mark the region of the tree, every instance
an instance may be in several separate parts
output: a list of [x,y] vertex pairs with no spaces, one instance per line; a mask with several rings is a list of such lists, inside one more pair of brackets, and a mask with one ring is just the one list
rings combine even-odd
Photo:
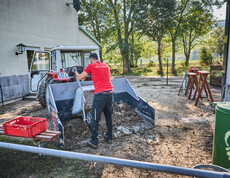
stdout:
[[[79,13],[79,19],[78,17],[79,23],[79,25],[84,25],[89,32],[93,34],[97,41],[101,43],[101,44],[106,43],[106,42],[109,37],[108,35],[110,28],[109,24],[110,16],[108,5],[104,2],[106,1],[88,0],[82,0],[81,3],[81,9]],[[100,57],[102,60],[102,48],[100,51]]]
[[183,51],[186,59],[185,64],[187,66],[189,66],[189,62],[191,51],[197,44],[197,39],[207,33],[211,30],[212,20],[212,14],[210,11],[210,9],[206,9],[206,6],[204,6],[198,1],[190,1],[189,5],[185,12],[186,12],[186,16],[184,17],[180,28],[183,47]]
[[147,36],[144,36],[140,38],[140,41],[139,39],[142,48],[141,51],[141,60],[148,61],[153,61],[155,56],[156,56],[157,52],[157,45],[150,39],[153,39]]
[[159,64],[159,69],[158,73],[163,75],[162,56],[162,40],[164,36],[167,32],[167,26],[169,22],[170,17],[173,13],[174,8],[175,4],[175,0],[160,0],[162,1],[156,0],[148,0],[143,2],[142,6],[142,10],[140,11],[140,15],[138,21],[137,26],[141,32],[153,39],[152,40],[157,42],[158,49],[157,52]]
[[210,64],[210,60],[212,56],[211,52],[205,47],[203,47],[199,53],[200,64],[203,65],[209,65]]
[[130,52],[130,61],[131,67],[132,67],[136,68],[137,66],[138,59],[141,57],[141,53],[143,49],[143,45],[140,40],[141,36],[137,36],[136,33],[135,34],[133,30],[131,37]]
[[134,29],[135,23],[134,17],[138,12],[136,11],[140,8],[138,8],[139,0],[108,0],[108,4],[109,4],[112,11],[113,16],[114,20],[114,29],[116,30],[117,34],[117,43],[114,45],[119,47],[123,62],[123,74],[125,74],[131,72],[130,60],[129,59],[130,50],[129,45],[130,45],[129,40],[129,38],[132,33]]
[[[107,49],[105,53],[110,53],[118,47],[120,51],[122,57],[123,67],[123,74],[131,72],[130,62],[130,50],[132,51],[131,55],[134,56],[135,50],[132,50],[137,47],[129,47],[133,44],[134,46],[134,40],[130,39],[131,34],[132,34],[135,27],[135,22],[134,17],[137,12],[139,0],[103,0],[99,1],[95,0],[83,0],[81,6],[81,12],[79,15],[79,24],[83,24],[89,32],[91,32],[99,42],[106,46],[105,48]],[[132,43],[129,42],[132,41]]]
[[225,36],[224,27],[219,27],[215,29],[211,32],[211,36],[213,40],[212,47],[213,45],[213,51],[220,55],[220,56],[222,60],[222,56],[224,51],[224,40]]
[[[189,6],[189,4],[194,0],[178,0],[175,2],[177,2],[175,7],[174,12],[169,18],[171,19],[169,24],[168,25],[168,29],[170,33],[172,45],[172,73],[175,74],[177,73],[175,67],[175,60],[176,46],[176,42],[181,33],[181,27],[182,22],[185,22],[184,19],[186,16],[188,12],[186,11]],[[213,10],[212,5],[221,6],[222,3],[223,5],[223,1],[217,0],[196,0],[196,1],[201,3],[202,5],[203,6],[210,10],[211,13]]]
[[175,67],[175,63],[176,57],[175,59],[176,51],[176,42],[178,37],[180,33],[180,26],[183,20],[183,18],[185,15],[185,11],[190,0],[178,0],[174,10],[174,13],[168,18],[170,18],[170,22],[167,26],[171,37],[172,49],[172,66],[171,71],[174,75],[175,74],[177,73]]

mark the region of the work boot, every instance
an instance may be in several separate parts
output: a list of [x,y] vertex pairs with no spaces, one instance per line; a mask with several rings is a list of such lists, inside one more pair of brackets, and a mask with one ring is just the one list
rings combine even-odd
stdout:
[[108,136],[107,138],[106,133],[104,133],[104,141],[110,143],[112,143],[112,138],[110,139],[108,139]]
[[91,147],[95,149],[99,148],[98,147],[98,145],[94,144],[93,144],[91,139],[88,139],[87,144]]

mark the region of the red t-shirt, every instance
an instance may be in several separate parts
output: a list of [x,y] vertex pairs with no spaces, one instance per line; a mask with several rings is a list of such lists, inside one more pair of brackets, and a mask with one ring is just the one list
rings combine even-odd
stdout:
[[105,91],[112,91],[113,89],[113,87],[110,80],[110,70],[107,64],[97,61],[93,63],[88,65],[85,69],[84,71],[89,74],[91,74],[92,79],[94,84],[95,89],[94,94]]

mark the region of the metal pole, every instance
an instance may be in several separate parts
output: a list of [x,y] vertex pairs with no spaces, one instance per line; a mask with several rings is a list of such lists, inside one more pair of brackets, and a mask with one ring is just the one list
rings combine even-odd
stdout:
[[87,154],[83,153],[79,153],[66,151],[52,149],[37,147],[28,146],[16,144],[0,142],[0,148],[11,149],[20,151],[24,151],[34,153],[48,155],[67,158],[89,161],[98,162],[110,164],[123,166],[136,168],[150,170],[169,173],[184,175],[194,176],[198,177],[215,178],[230,178],[230,174],[222,172],[218,172],[202,170],[187,168],[180,167],[174,166],[170,166],[145,162],[131,160],[101,156]]
[[212,61],[213,59],[211,55],[210,62],[210,78],[209,85],[211,82],[211,77],[212,65]]
[[167,60],[167,75],[166,84],[168,87],[168,57]]
[[1,94],[2,106],[4,106],[3,93],[2,86],[0,82],[0,90]]

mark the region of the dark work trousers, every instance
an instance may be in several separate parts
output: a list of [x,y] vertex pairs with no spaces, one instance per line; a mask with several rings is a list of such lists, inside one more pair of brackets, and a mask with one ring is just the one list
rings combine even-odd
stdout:
[[103,112],[105,116],[107,129],[106,135],[105,135],[107,139],[112,139],[113,124],[112,123],[112,115],[113,99],[113,95],[112,93],[108,94],[99,93],[94,95],[92,107],[92,118],[90,123],[91,129],[91,142],[96,145],[98,144],[98,137],[97,139],[98,134],[99,122],[102,111]]

